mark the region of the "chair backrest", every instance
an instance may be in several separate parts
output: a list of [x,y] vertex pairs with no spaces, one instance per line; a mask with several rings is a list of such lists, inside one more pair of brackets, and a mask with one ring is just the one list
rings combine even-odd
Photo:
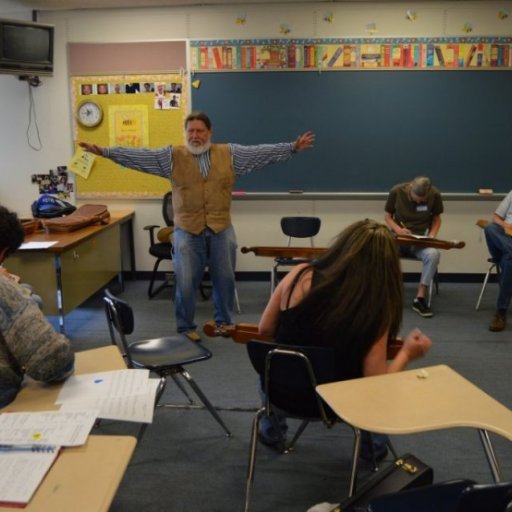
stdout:
[[462,491],[456,512],[501,512],[512,511],[512,482],[500,482],[502,483],[484,484],[476,484],[467,488]]
[[339,380],[334,349],[326,347],[279,345],[274,343],[257,340],[252,340],[247,343],[247,349],[250,360],[254,368],[259,375],[268,403],[286,412],[288,416],[293,417],[323,420],[328,425],[334,423],[336,416],[317,394],[315,388],[320,384]]
[[172,203],[172,192],[170,191],[164,195],[162,205],[162,214],[165,222],[167,226],[174,226],[174,213]]
[[317,217],[303,217],[300,216],[296,217],[283,217],[281,220],[281,228],[284,234],[289,237],[288,244],[289,246],[292,238],[311,238],[311,245],[313,245],[313,237],[319,232],[321,224],[321,219]]
[[133,333],[134,325],[134,317],[132,308],[125,302],[113,295],[109,289],[105,289],[103,301],[112,344],[117,345],[123,354],[127,361],[127,365],[130,369],[134,367],[130,353],[129,346],[126,335]]

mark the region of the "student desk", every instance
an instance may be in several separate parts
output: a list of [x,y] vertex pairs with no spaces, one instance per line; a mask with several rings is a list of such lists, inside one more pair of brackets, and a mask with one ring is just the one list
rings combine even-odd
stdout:
[[[57,410],[60,408],[55,403],[61,388],[63,384],[45,384],[27,378],[22,388],[13,402],[0,410],[1,413],[6,412],[29,412],[40,411]],[[75,353],[75,375],[115,370],[126,369],[126,365],[121,355],[117,346],[112,345],[104,347],[88,350]]]
[[71,448],[64,448],[38,488],[28,505],[22,509],[18,507],[0,507],[1,511],[54,512],[107,512],[123,477],[136,445],[136,438],[129,436],[89,436],[85,445]]
[[56,241],[57,243],[46,249],[19,250],[10,256],[6,265],[10,272],[21,276],[23,282],[28,283],[34,287],[34,291],[42,297],[44,305],[44,313],[48,315],[58,315],[60,330],[64,333],[64,316],[82,303],[116,276],[122,281],[122,268],[121,235],[123,229],[127,229],[130,248],[130,260],[132,275],[135,271],[134,245],[133,238],[133,210],[111,211],[111,219],[108,225],[93,225],[71,232],[36,232],[25,237],[25,242],[45,242]]
[[340,418],[356,429],[356,439],[350,489],[350,496],[355,489],[355,479],[360,443],[359,430],[389,434],[406,434],[458,427],[470,427],[478,429],[483,447],[489,463],[494,480],[498,482],[502,480],[501,471],[487,431],[494,432],[512,441],[512,411],[494,399],[445,364],[424,368],[377,376],[324,384],[317,386],[317,392]]
[[[84,446],[62,449],[56,461],[29,503],[23,510],[30,511],[44,511],[107,512],[136,446],[136,439],[131,436],[103,436],[91,435]],[[55,404],[62,384],[46,385],[28,380],[14,402],[3,408],[0,412],[27,412],[59,409]],[[75,374],[81,374],[121,369],[127,368],[117,347],[113,345],[76,353],[75,366]],[[21,508],[0,507],[2,511],[19,511]]]

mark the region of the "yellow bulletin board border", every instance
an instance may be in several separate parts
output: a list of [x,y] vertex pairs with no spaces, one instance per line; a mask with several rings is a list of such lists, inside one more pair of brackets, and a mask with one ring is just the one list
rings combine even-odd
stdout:
[[[121,145],[125,146],[154,148],[169,145],[179,145],[184,143],[184,121],[189,110],[189,97],[186,73],[90,76],[71,76],[71,95],[72,101],[74,142],[88,142],[103,146]],[[161,198],[170,188],[169,180],[133,170],[123,168],[107,159],[97,156],[88,179],[75,175],[77,199],[116,198],[129,198],[138,199]],[[78,105],[86,99],[98,103],[103,111],[103,121],[94,128],[87,128],[78,123],[76,115]]]

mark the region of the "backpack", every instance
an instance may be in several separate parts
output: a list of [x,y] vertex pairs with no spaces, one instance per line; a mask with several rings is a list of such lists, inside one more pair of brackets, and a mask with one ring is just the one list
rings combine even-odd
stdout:
[[76,210],[76,207],[67,202],[47,194],[42,194],[37,200],[32,203],[31,208],[33,217],[38,218],[52,218],[70,214]]

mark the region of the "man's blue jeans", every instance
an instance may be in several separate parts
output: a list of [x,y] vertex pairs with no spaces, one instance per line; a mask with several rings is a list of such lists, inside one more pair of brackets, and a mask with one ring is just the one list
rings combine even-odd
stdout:
[[420,281],[420,284],[427,287],[431,286],[434,277],[440,260],[440,253],[438,249],[428,247],[412,246],[404,245],[399,248],[401,254],[405,256],[411,256],[422,261],[423,265]]
[[233,308],[235,285],[236,247],[236,239],[233,227],[231,226],[217,234],[208,228],[198,235],[191,234],[179,228],[175,229],[173,236],[173,262],[176,281],[176,295],[175,299],[177,330],[180,333],[195,330],[197,326],[194,321],[197,291],[201,282],[206,266],[208,268],[213,288],[214,320],[218,323],[231,324],[231,312]]
[[491,255],[498,263],[499,269],[499,292],[497,302],[497,309],[506,311],[508,309],[512,295],[512,237],[506,235],[504,228],[493,222],[491,222],[485,226],[484,231],[488,248]]

